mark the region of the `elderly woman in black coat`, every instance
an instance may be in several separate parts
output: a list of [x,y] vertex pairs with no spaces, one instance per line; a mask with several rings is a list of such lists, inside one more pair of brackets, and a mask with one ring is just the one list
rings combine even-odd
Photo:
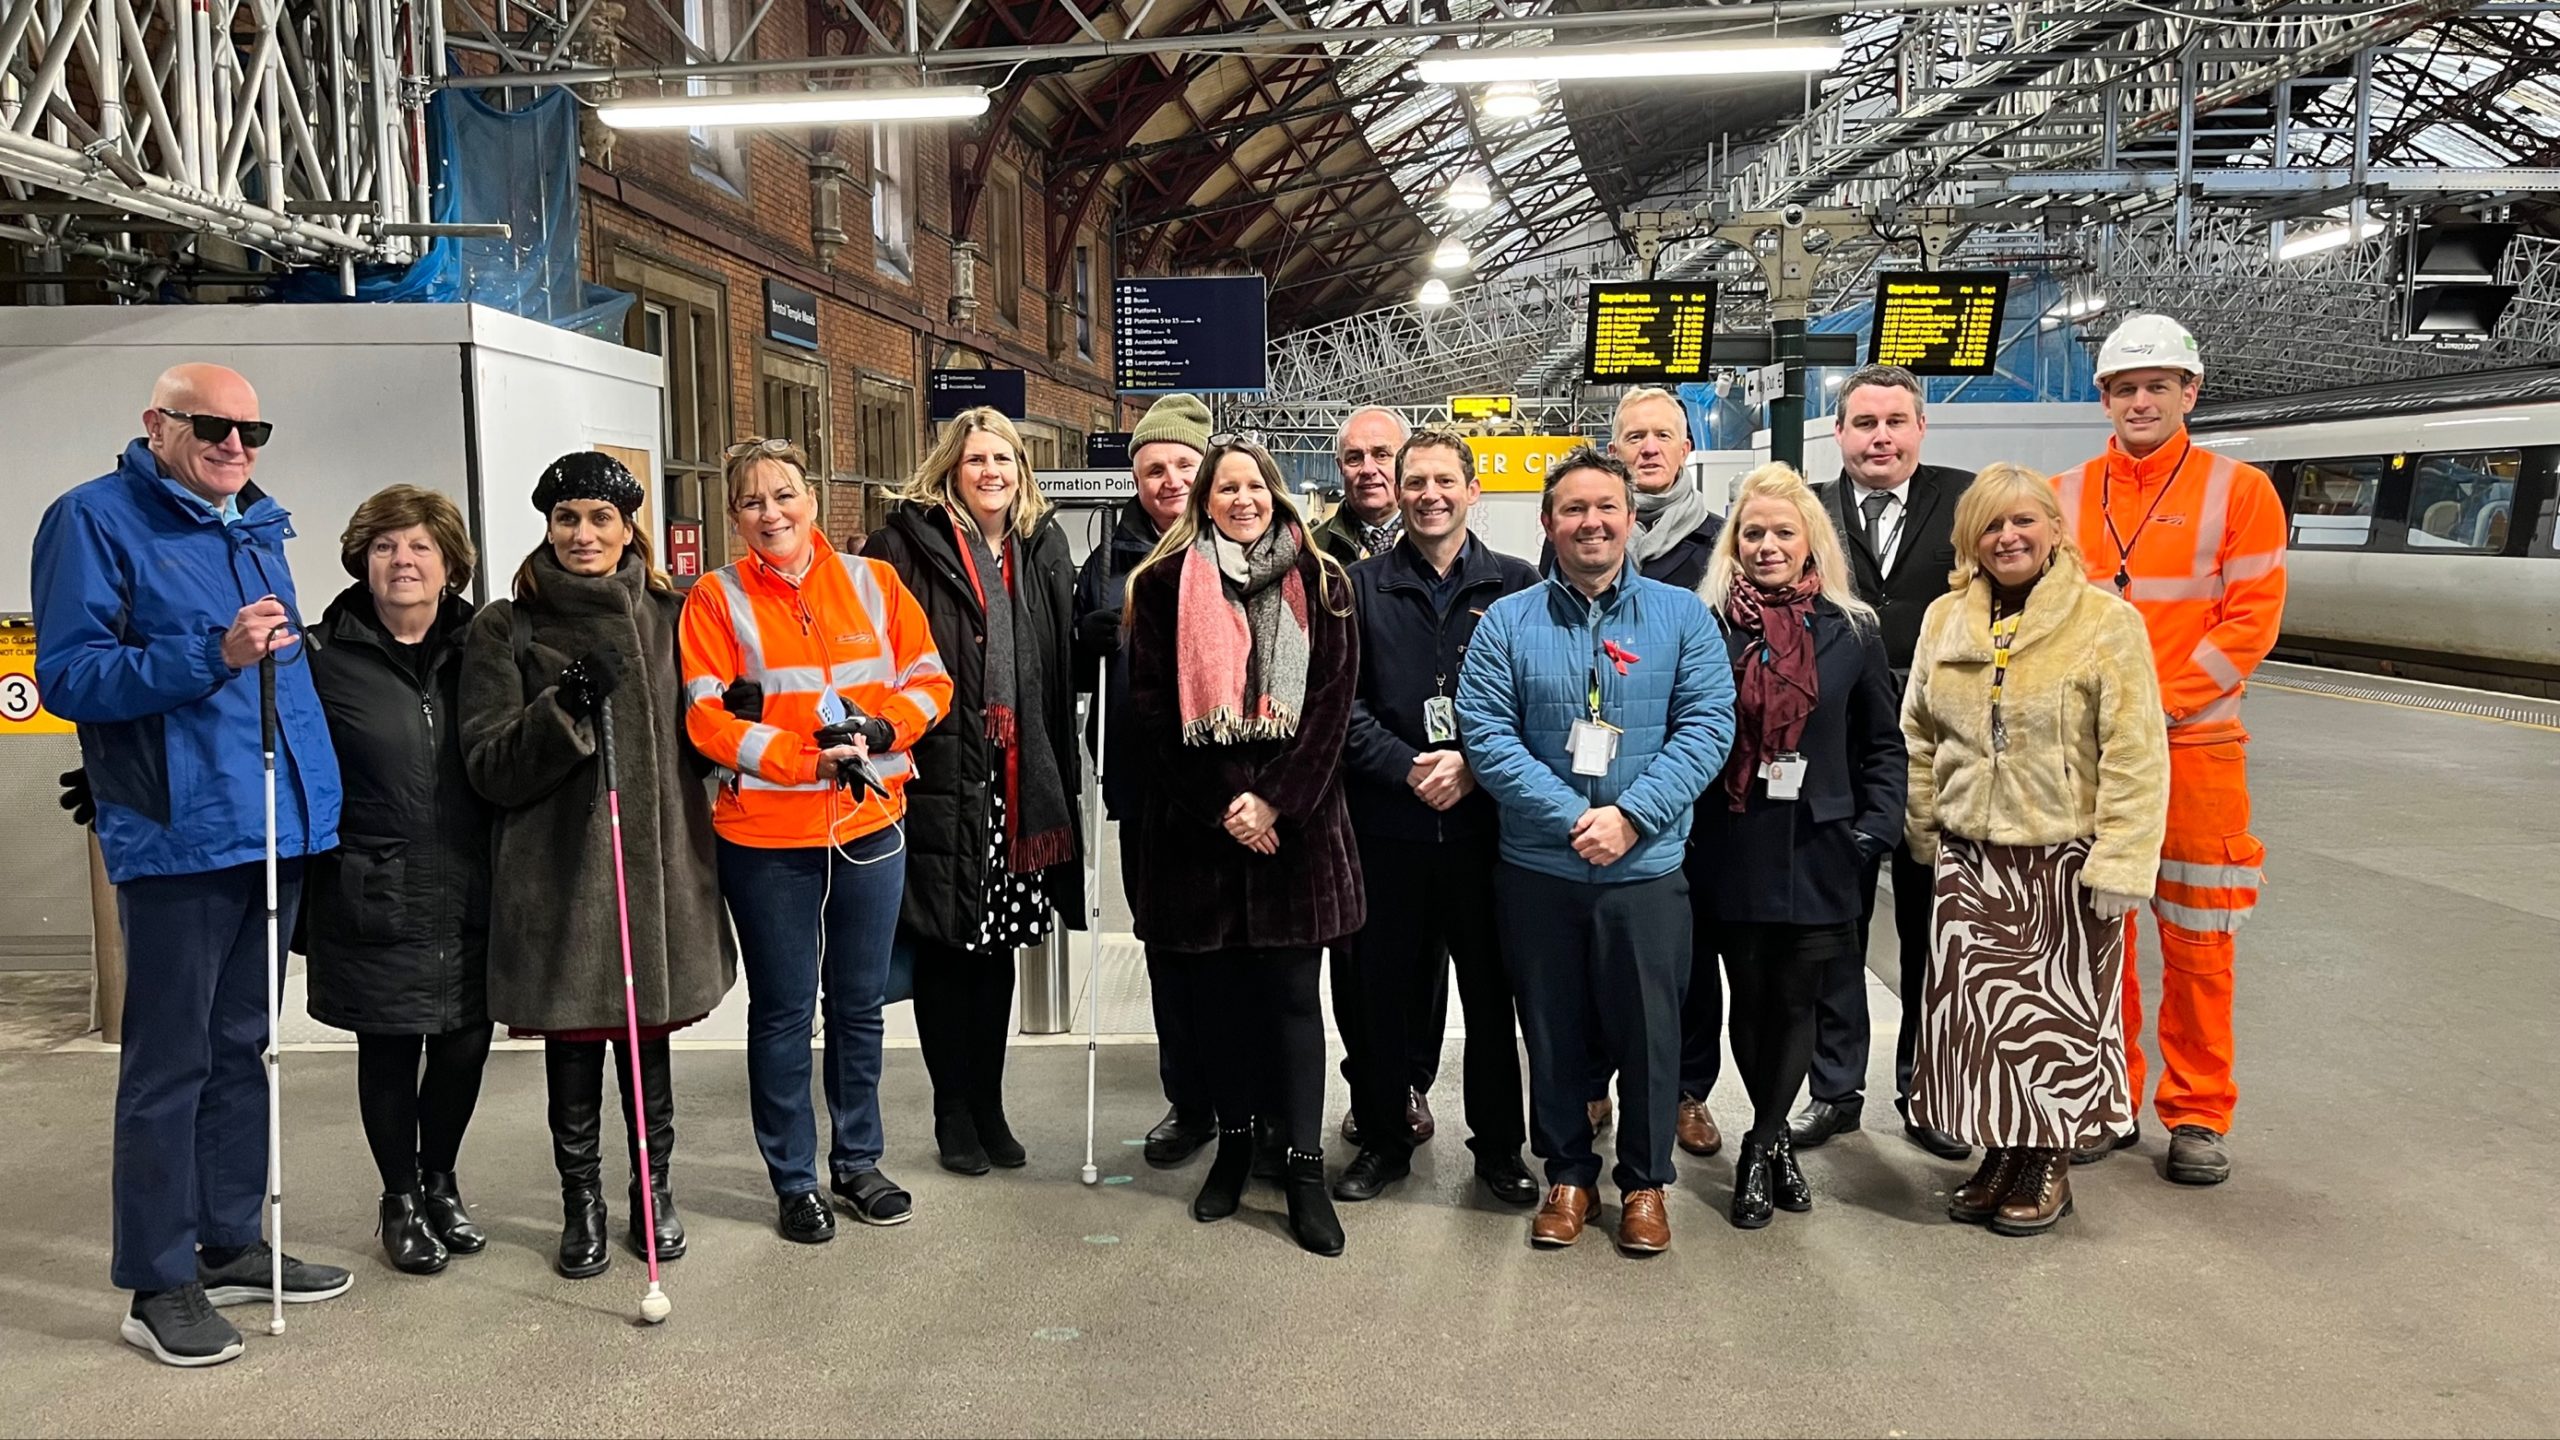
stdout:
[[1810,1210],[1812,1197],[1789,1145],[1786,1112],[1811,1067],[1816,999],[1826,963],[1860,948],[1861,895],[1874,857],[1890,850],[1902,828],[1907,767],[1896,690],[1872,609],[1855,597],[1839,539],[1817,497],[1790,467],[1773,463],[1747,476],[1714,551],[1701,593],[1720,619],[1736,681],[1736,739],[1721,781],[1698,800],[1688,864],[1697,937],[1692,994],[1705,991],[1720,954],[1733,1000],[1728,1035],[1754,1114],[1737,1156],[1730,1220],[1746,1230],[1768,1225],[1773,1209]]
[[[610,1263],[599,1143],[607,1048],[627,1050],[615,834],[622,847],[638,1055],[618,1054],[613,1065],[634,1162],[629,1215],[633,1250],[652,1244],[660,1261],[681,1257],[688,1242],[672,1201],[673,1104],[668,1035],[713,1010],[736,980],[736,958],[717,885],[710,768],[684,735],[677,643],[681,604],[634,519],[645,492],[622,464],[594,451],[557,459],[533,491],[548,531],[515,574],[513,599],[492,601],[471,624],[462,677],[465,759],[474,787],[499,810],[494,832],[489,1012],[513,1034],[544,1039],[550,1130],[563,1191],[564,1226],[555,1268],[568,1279],[600,1275]],[[643,1229],[635,1113],[644,1100],[655,1235]],[[609,712],[619,777],[619,825],[605,803],[599,728]]]
[[314,1019],[358,1036],[357,1091],[365,1133],[381,1178],[379,1238],[394,1268],[413,1275],[441,1272],[451,1255],[477,1253],[486,1242],[459,1195],[455,1171],[492,1040],[485,995],[488,912],[488,810],[467,780],[460,743],[458,695],[463,637],[474,608],[462,595],[477,561],[463,516],[447,497],[419,487],[395,484],[360,504],[341,537],[342,563],[354,578],[309,633],[309,660],[346,790],[339,848],[311,860],[304,889],[304,949],[310,958],[308,1008]]
[[1195,967],[1196,1029],[1215,1049],[1219,1151],[1192,1210],[1203,1223],[1234,1214],[1252,1166],[1256,1109],[1277,1095],[1288,1144],[1286,1191],[1292,1233],[1306,1250],[1335,1256],[1345,1241],[1327,1189],[1321,1148],[1325,1045],[1318,989],[1321,948],[1360,930],[1366,905],[1339,772],[1359,671],[1348,575],[1312,545],[1270,456],[1247,443],[1213,448],[1179,518],[1127,582],[1131,746],[1151,777],[1142,801],[1151,856],[1132,887],[1137,937]]

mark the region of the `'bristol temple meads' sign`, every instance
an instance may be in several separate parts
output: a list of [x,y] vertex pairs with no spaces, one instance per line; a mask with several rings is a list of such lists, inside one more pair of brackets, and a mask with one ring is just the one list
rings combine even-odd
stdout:
[[764,281],[764,292],[767,336],[773,340],[811,350],[818,349],[818,300],[812,292],[769,278]]

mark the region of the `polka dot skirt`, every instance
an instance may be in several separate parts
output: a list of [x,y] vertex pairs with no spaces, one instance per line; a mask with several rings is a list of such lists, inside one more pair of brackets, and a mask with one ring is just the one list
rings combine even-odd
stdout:
[[990,747],[995,758],[989,790],[991,809],[984,899],[978,950],[993,951],[1027,948],[1041,943],[1050,929],[1051,906],[1041,874],[1016,875],[1008,867],[1009,847],[1006,820],[1004,751]]

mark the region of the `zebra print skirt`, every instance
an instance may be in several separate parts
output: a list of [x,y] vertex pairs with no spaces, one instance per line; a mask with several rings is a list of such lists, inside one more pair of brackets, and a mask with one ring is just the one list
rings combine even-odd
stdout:
[[2125,1128],[2132,1119],[2120,1025],[2123,926],[2097,919],[2078,880],[2092,843],[2086,838],[2055,846],[2003,846],[1944,835],[1935,873],[1933,948],[1924,994],[1909,1118],[1980,1146],[2072,1148]]

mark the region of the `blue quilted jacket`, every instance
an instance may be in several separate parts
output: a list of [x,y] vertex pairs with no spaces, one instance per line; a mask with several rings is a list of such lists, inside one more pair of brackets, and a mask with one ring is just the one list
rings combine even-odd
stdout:
[[[1711,611],[1690,591],[1624,573],[1618,583],[1592,601],[1558,578],[1506,597],[1488,608],[1473,637],[1456,697],[1461,743],[1480,784],[1500,805],[1502,858],[1538,873],[1589,883],[1634,883],[1670,874],[1682,865],[1695,800],[1719,776],[1734,734],[1734,695],[1729,661]],[[1585,810],[1615,804],[1643,837],[1623,858],[1605,868],[1589,865],[1572,850],[1570,828]],[[1574,776],[1566,748],[1573,721],[1584,716],[1595,675],[1604,719],[1623,731],[1614,763],[1602,777]]]

